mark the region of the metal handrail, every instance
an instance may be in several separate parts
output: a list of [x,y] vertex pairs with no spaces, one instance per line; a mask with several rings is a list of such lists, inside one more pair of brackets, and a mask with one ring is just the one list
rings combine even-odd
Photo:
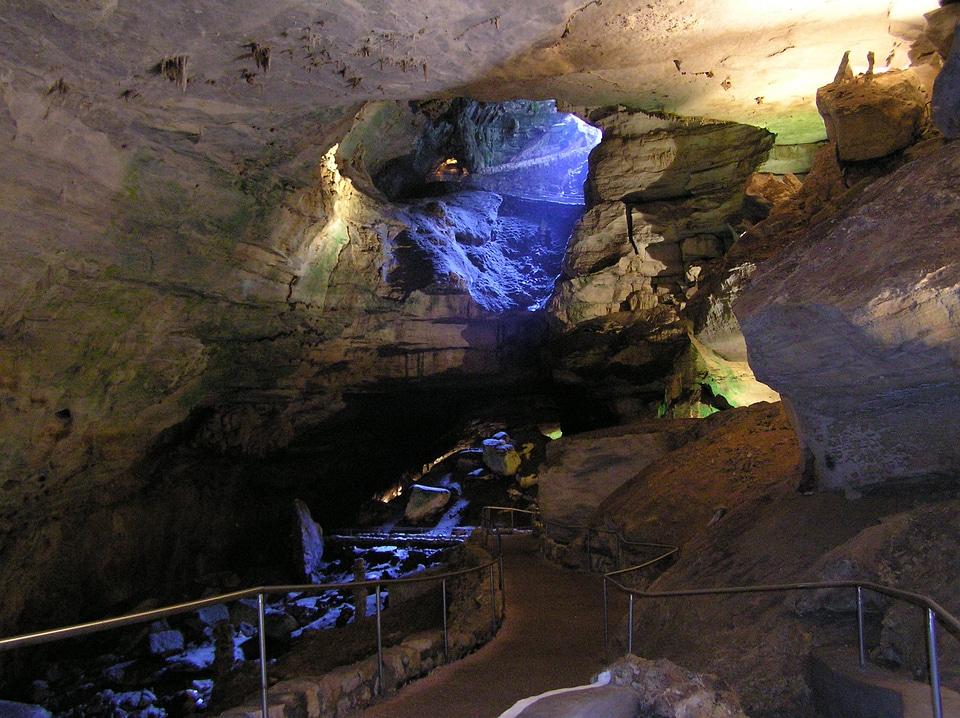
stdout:
[[514,507],[488,506],[482,507],[481,524],[486,528],[494,528],[491,514],[495,511],[499,513],[507,512],[510,516],[510,530],[516,529],[514,518],[514,514],[523,514],[531,516],[531,528],[535,528],[539,524],[540,512],[535,509],[522,509]]
[[449,661],[449,641],[447,625],[447,580],[489,569],[491,592],[492,634],[497,632],[497,583],[494,575],[495,567],[499,570],[502,613],[506,610],[503,586],[503,557],[502,550],[497,557],[479,566],[426,576],[319,584],[301,584],[262,586],[141,612],[69,626],[0,639],[0,652],[92,634],[107,630],[149,622],[210,606],[255,597],[258,603],[258,627],[261,673],[261,708],[263,717],[268,716],[267,695],[267,673],[265,629],[265,594],[319,592],[335,590],[350,590],[375,587],[378,670],[379,691],[383,691],[383,649],[381,615],[381,591],[383,586],[440,581],[441,585],[443,608],[443,630],[444,660]]
[[[628,587],[614,578],[642,569],[679,554],[680,548],[666,544],[626,540],[618,531],[587,526],[568,525],[557,522],[540,521],[539,524],[545,527],[553,525],[563,529],[613,534],[617,539],[617,565],[621,564],[621,544],[665,549],[662,554],[636,565],[603,573],[603,601],[605,645],[609,652],[609,628],[608,583],[629,596],[628,639],[628,653],[633,653],[633,632],[634,598],[663,598],[834,589],[856,589],[859,656],[861,669],[866,665],[864,626],[863,591],[868,590],[916,605],[926,610],[926,621],[928,670],[930,675],[931,697],[934,718],[942,718],[942,700],[936,634],[937,618],[960,640],[960,621],[934,600],[922,594],[864,581],[808,582],[661,591],[645,591]],[[498,508],[502,510],[523,511],[518,509]],[[589,541],[586,545],[589,558]]]
[[[913,604],[925,609],[926,617],[928,671],[930,675],[931,695],[934,718],[942,718],[942,701],[935,628],[937,619],[950,628],[955,635],[960,636],[960,621],[932,599],[921,594],[865,581],[808,582],[694,589],[684,589],[661,591],[644,591],[627,587],[611,577],[632,568],[604,574],[604,615],[605,629],[607,624],[607,581],[629,595],[628,638],[628,653],[633,653],[633,619],[634,597],[647,598],[664,598],[778,592],[827,589],[856,589],[858,626],[859,656],[861,669],[866,665],[862,591],[868,590]],[[607,633],[607,646],[609,650],[609,641]]]
[[[617,539],[617,561],[618,567],[620,562],[620,550],[623,545],[630,546],[667,549],[665,553],[639,566],[633,566],[616,572],[626,572],[641,568],[679,553],[679,547],[662,543],[638,541],[625,538],[619,531],[612,529],[599,528],[587,525],[566,524],[561,522],[543,520],[540,511],[535,509],[523,509],[512,507],[484,506],[482,516],[482,522],[484,527],[493,528],[491,511],[510,513],[511,517],[510,529],[516,528],[513,517],[515,513],[533,515],[532,523],[534,528],[539,527],[547,528],[551,526],[567,530],[582,531],[611,534]],[[549,532],[545,530],[544,533],[549,536]]]

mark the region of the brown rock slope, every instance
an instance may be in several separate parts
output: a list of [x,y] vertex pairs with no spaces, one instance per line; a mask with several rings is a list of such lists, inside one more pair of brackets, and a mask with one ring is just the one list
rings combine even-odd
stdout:
[[[822,557],[890,515],[950,498],[954,489],[891,489],[848,502],[840,493],[802,494],[796,490],[800,480],[797,441],[779,404],[761,404],[705,419],[702,436],[654,463],[608,498],[597,511],[595,521],[618,527],[634,537],[682,545],[681,558],[649,587],[653,590],[730,586],[801,581],[820,577],[817,567]],[[814,609],[800,617],[792,610],[797,598],[783,593],[711,597],[639,600],[636,606],[634,652],[648,659],[665,657],[692,670],[717,674],[738,692],[746,713],[754,718],[766,716],[815,716],[803,673],[806,658],[815,646],[856,643],[856,616]],[[889,583],[937,595],[937,585],[912,585],[912,574],[887,572]],[[927,552],[906,541],[889,541],[888,545],[922,565]],[[892,553],[874,553],[863,575],[876,577]],[[943,532],[926,538],[928,545],[937,545]],[[873,632],[879,633],[879,617],[873,618]],[[625,625],[620,626],[620,641],[624,641]],[[953,670],[944,665],[945,681]],[[926,582],[933,574],[920,572]]]

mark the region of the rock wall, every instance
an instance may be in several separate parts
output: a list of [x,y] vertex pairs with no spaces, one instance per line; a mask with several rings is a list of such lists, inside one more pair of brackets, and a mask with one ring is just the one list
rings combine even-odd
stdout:
[[[773,135],[756,127],[696,119],[663,117],[622,108],[584,113],[605,135],[591,155],[587,197],[592,204],[575,228],[547,311],[560,328],[551,345],[554,379],[586,395],[606,411],[609,421],[629,421],[667,409],[675,416],[697,416],[717,409],[710,398],[701,399],[701,386],[711,386],[729,397],[719,402],[723,407],[776,398],[774,393],[754,382],[744,354],[726,354],[739,332],[731,312],[721,309],[730,302],[730,287],[715,295],[716,312],[725,314],[725,346],[712,345],[708,334],[690,349],[689,333],[698,322],[688,322],[685,309],[710,269],[737,242],[745,189],[749,176],[763,162],[773,144]],[[729,382],[733,378],[752,387],[744,391]]]
[[539,507],[545,523],[557,525],[550,531],[563,533],[563,525],[578,526],[586,525],[597,507],[614,491],[641,472],[646,467],[695,437],[695,423],[688,421],[669,422],[649,420],[625,426],[599,430],[561,437],[547,445],[546,461],[541,467],[539,497]]
[[[4,150],[12,169],[1,179],[4,283],[0,293],[0,548],[0,586],[5,600],[0,632],[7,633],[23,618],[30,627],[99,615],[153,595],[180,598],[192,580],[246,552],[247,536],[276,547],[285,540],[281,516],[293,485],[305,483],[303,496],[321,523],[363,500],[361,476],[387,483],[380,466],[410,460],[402,447],[426,439],[430,426],[483,399],[484,388],[535,378],[541,321],[530,312],[487,313],[456,283],[408,291],[385,280],[393,239],[408,226],[374,189],[368,168],[412,147],[422,126],[404,104],[377,103],[311,137],[322,151],[246,141],[242,122],[211,128],[113,127],[103,115],[81,113],[69,93],[38,96],[10,88],[1,94]],[[243,160],[219,150],[233,141],[250,152]],[[84,601],[59,601],[70,592],[86,596]],[[431,406],[431,381],[442,385]],[[388,432],[402,448],[385,446]],[[399,385],[419,387],[397,396]]]
[[942,440],[958,425],[953,407],[958,393],[957,345],[958,283],[956,233],[958,196],[953,179],[960,164],[960,149],[952,143],[872,184],[849,210],[817,226],[774,259],[761,266],[734,307],[746,338],[751,364],[758,376],[786,398],[813,472],[822,487],[855,490],[885,481],[957,474],[960,456],[952,442]]
[[679,307],[685,301],[685,293],[696,284],[697,269],[704,261],[721,257],[735,240],[734,230],[727,225],[739,212],[748,176],[762,163],[773,144],[772,134],[751,126],[678,118],[662,118],[639,112],[618,111],[605,116],[590,115],[590,121],[604,131],[604,138],[591,155],[587,197],[591,206],[572,237],[559,281],[548,310],[568,327],[622,311],[644,314],[664,305]]

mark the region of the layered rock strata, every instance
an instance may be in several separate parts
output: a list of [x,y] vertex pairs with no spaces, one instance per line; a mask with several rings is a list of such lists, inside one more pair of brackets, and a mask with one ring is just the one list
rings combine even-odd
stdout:
[[960,385],[957,367],[958,277],[956,226],[960,201],[953,179],[960,164],[960,149],[952,143],[928,157],[915,161],[869,187],[852,208],[821,225],[760,268],[733,307],[742,327],[754,372],[786,399],[807,455],[809,468],[823,488],[858,489],[886,481],[955,474],[960,462],[960,453],[951,442],[942,440],[958,422],[953,407]]
[[[591,377],[602,376],[616,387],[616,396],[598,396],[609,415],[623,421],[657,412],[657,407],[697,388],[672,389],[658,380],[689,350],[688,327],[681,321],[687,301],[697,293],[705,268],[723,256],[736,243],[745,187],[752,172],[763,162],[773,144],[773,135],[755,127],[693,119],[663,117],[622,109],[612,112],[594,112],[588,119],[604,130],[604,139],[591,155],[587,196],[592,205],[574,229],[548,311],[562,329],[552,344],[554,377],[576,391],[592,392]],[[742,354],[728,357],[709,347],[675,376],[719,389],[720,383],[710,378],[715,368],[728,379],[736,375],[752,383],[752,376]],[[740,404],[733,391],[724,406]],[[684,409],[687,415],[697,415],[701,408]],[[761,389],[762,398],[774,398],[774,393]],[[705,407],[711,404],[694,399],[691,404]],[[735,369],[723,365],[728,361],[739,362]],[[735,320],[727,322],[727,331],[735,326]]]

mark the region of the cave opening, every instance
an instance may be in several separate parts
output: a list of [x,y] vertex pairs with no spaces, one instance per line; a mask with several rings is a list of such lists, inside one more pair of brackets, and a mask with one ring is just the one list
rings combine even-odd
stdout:
[[435,287],[440,276],[455,290],[466,290],[483,309],[496,312],[520,309],[535,311],[543,307],[550,295],[575,224],[585,211],[584,186],[587,179],[590,152],[601,141],[601,131],[572,114],[559,111],[554,100],[486,103],[460,98],[436,107],[424,102],[416,108],[429,118],[413,152],[386,163],[372,178],[376,187],[387,199],[402,209],[410,229],[393,238],[393,263],[386,268],[386,281],[408,292]]

